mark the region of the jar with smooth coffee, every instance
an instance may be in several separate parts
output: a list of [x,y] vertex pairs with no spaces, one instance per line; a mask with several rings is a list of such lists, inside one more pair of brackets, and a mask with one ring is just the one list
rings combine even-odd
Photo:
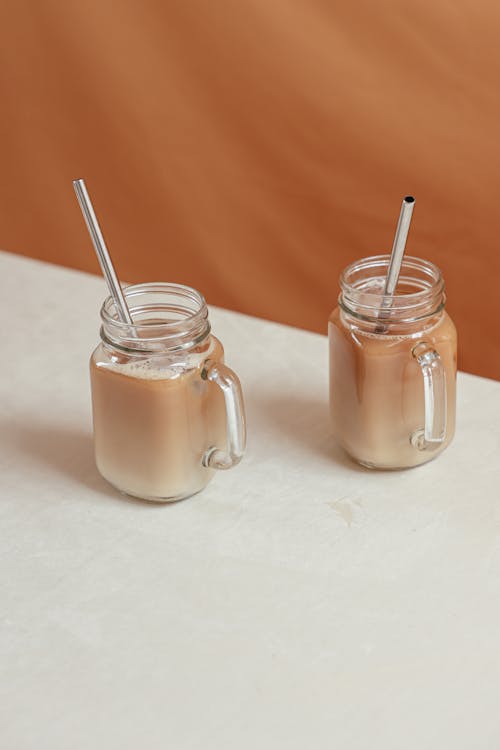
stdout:
[[455,427],[457,338],[455,326],[445,310],[445,288],[441,273],[435,265],[419,258],[406,257],[403,262],[396,293],[388,298],[383,293],[390,255],[362,258],[349,266],[341,273],[338,305],[329,318],[330,379],[330,409],[334,434],[347,453],[359,463],[371,468],[390,469],[413,467],[428,461],[443,451],[452,439]]
[[134,324],[121,323],[111,297],[106,299],[101,310],[101,342],[93,353],[90,363],[95,455],[97,467],[102,476],[117,489],[132,496],[160,502],[176,501],[197,493],[205,487],[217,469],[227,469],[236,465],[243,456],[246,437],[244,407],[240,383],[236,374],[225,365],[222,344],[211,332],[206,303],[202,295],[194,289],[179,284],[153,283],[127,286],[124,293]]

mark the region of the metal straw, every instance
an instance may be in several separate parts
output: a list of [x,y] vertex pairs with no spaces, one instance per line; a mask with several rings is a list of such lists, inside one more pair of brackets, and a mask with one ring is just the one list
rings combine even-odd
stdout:
[[[380,318],[386,318],[392,303],[392,298],[397,287],[405,250],[406,243],[415,202],[415,198],[411,196],[407,196],[403,199],[400,212],[385,282],[380,313]],[[386,326],[381,327],[385,330]]]
[[74,189],[91,238],[104,276],[106,280],[110,293],[114,301],[118,316],[122,322],[133,325],[133,321],[129,310],[119,281],[106,245],[86,187],[83,179],[73,180]]

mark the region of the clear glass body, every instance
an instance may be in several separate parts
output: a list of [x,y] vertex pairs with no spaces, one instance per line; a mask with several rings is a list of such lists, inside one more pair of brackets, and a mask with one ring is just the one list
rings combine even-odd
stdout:
[[[213,477],[214,469],[229,468],[237,463],[243,454],[245,440],[244,415],[240,384],[235,374],[225,366],[222,343],[210,333],[207,309],[202,296],[191,288],[168,284],[143,284],[127,287],[124,292],[135,325],[131,326],[118,321],[112,300],[108,298],[102,308],[101,342],[92,354],[90,364],[95,452],[96,464],[102,476],[120,491],[145,499],[164,502],[179,500],[201,491]],[[236,420],[236,426],[229,420],[232,415]]]
[[330,376],[330,408],[334,434],[347,453],[358,462],[372,468],[393,469],[417,466],[437,456],[451,442],[455,427],[457,331],[445,310],[444,284],[439,270],[432,264],[416,258],[405,258],[395,296],[388,299],[382,295],[389,255],[363,259],[349,266],[342,274],[339,304],[329,318]]

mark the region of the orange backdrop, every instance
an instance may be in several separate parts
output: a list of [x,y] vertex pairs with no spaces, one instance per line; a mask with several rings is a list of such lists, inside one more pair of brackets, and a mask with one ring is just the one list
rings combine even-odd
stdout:
[[0,244],[4,249],[91,271],[99,272],[70,183],[73,178],[85,176],[122,280],[177,280],[200,288],[211,303],[322,332],[337,295],[337,277],[343,265],[360,256],[389,251],[402,195],[413,192],[417,201],[408,249],[441,265],[448,284],[449,308],[459,327],[462,369],[500,379],[500,337],[497,327],[499,273],[497,187],[500,160],[497,145],[500,118],[498,37],[500,6],[492,0],[416,1],[394,0],[118,0],[4,0],[0,5]]

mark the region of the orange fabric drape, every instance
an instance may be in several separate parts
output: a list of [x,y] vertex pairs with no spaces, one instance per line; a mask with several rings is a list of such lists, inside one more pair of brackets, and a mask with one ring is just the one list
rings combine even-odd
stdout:
[[122,280],[132,281],[161,279],[189,283],[203,291],[209,302],[322,332],[336,299],[338,271],[352,259],[390,249],[401,198],[409,192],[418,197],[407,251],[434,260],[444,271],[448,286],[449,308],[459,327],[461,368],[500,379],[500,335],[497,329],[499,258],[498,249],[497,177],[500,160],[497,145],[500,118],[498,38],[500,7],[491,0],[420,1],[372,0],[124,0],[5,0],[0,5],[0,247],[12,251],[92,271],[99,271],[71,187],[72,178],[85,176]]

